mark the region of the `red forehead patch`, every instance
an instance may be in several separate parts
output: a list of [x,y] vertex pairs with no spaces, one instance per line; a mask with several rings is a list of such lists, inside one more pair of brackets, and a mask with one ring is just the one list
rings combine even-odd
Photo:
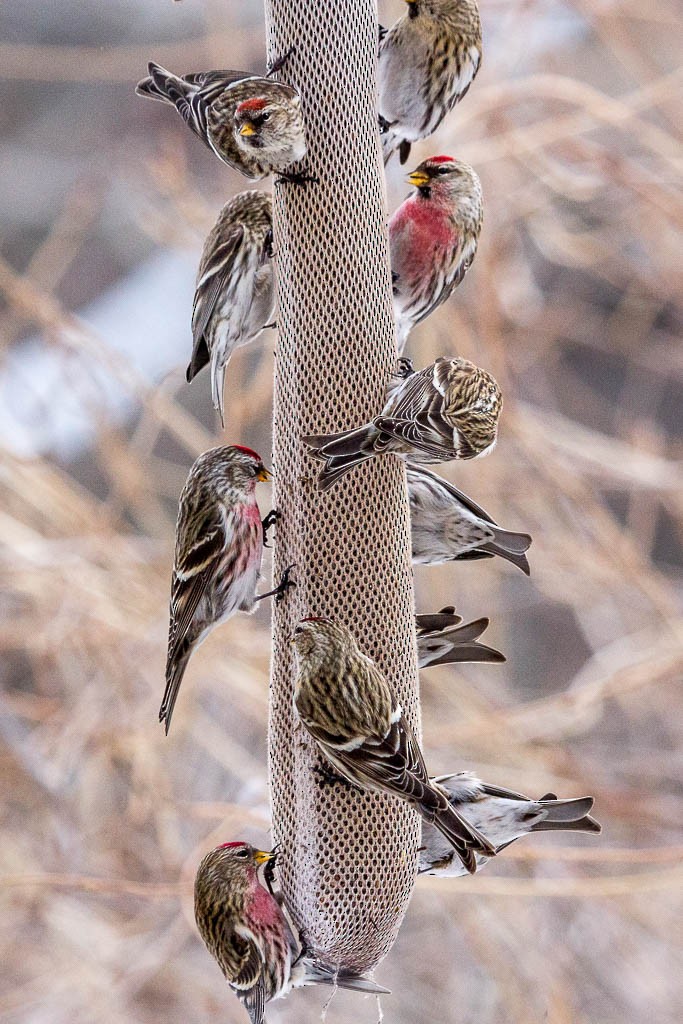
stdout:
[[233,445],[232,447],[237,451],[239,451],[257,461],[262,462],[261,457],[253,450],[248,447],[240,445]]
[[453,163],[457,162],[451,156],[440,155],[430,158],[427,162],[431,163],[438,164],[449,162]]
[[219,845],[216,849],[222,849],[240,847],[244,847],[248,844],[242,841],[237,841],[235,842],[230,842]]
[[332,624],[332,620],[326,617],[307,617],[299,621],[303,622],[322,622]]
[[255,112],[261,110],[266,106],[266,102],[263,98],[255,97],[241,102],[237,105],[236,110],[238,112]]

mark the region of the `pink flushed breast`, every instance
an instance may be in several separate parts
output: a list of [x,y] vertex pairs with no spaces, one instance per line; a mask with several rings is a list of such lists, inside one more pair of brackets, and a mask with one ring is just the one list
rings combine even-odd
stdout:
[[282,913],[276,901],[261,884],[259,884],[254,887],[252,898],[250,902],[250,913],[252,917],[262,925],[265,924],[274,926],[279,930],[283,930],[283,924]]
[[400,283],[401,278],[423,277],[422,271],[428,271],[438,251],[451,250],[453,245],[453,225],[448,212],[435,203],[426,201],[415,195],[405,202],[394,214],[390,223],[392,270],[398,274]]

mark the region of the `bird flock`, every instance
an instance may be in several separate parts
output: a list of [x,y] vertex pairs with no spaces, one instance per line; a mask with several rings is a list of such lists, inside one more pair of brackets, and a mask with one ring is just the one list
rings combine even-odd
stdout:
[[[310,435],[300,439],[320,468],[316,486],[326,492],[358,465],[376,456],[395,455],[405,461],[414,565],[499,556],[528,574],[529,534],[502,529],[476,502],[425,466],[487,455],[496,443],[503,394],[492,374],[461,357],[442,357],[418,372],[403,354],[412,328],[451,296],[475,258],[484,210],[481,185],[474,168],[449,156],[436,155],[421,162],[407,177],[413,189],[388,222],[396,337],[396,369],[387,383],[384,405],[371,422],[334,435]],[[485,783],[468,771],[430,778],[420,746],[387,679],[343,623],[310,616],[299,621],[291,638],[297,661],[294,700],[296,717],[315,742],[328,768],[320,782],[389,794],[410,804],[423,819],[418,872],[446,876],[474,873],[518,838],[540,830],[601,831],[590,814],[593,798],[559,799],[551,792],[537,800]],[[264,546],[280,515],[275,509],[262,518],[255,486],[271,476],[258,453],[238,443],[213,448],[196,459],[180,497],[172,578],[166,684],[159,716],[168,734],[182,679],[192,653],[214,627],[239,612],[251,613],[263,597],[282,601],[295,582],[288,567],[275,590],[257,594]],[[294,924],[275,877],[276,851],[259,851],[243,841],[231,841],[210,852],[200,864],[195,881],[195,916],[200,935],[254,1024],[264,1024],[266,1003],[301,985],[322,983],[376,993],[387,991],[367,977],[341,967],[331,971],[314,960]],[[306,157],[305,126],[298,92],[273,77],[286,65],[290,51],[262,76],[227,69],[178,76],[151,62],[137,94],[174,106],[193,133],[223,162],[254,181],[272,174],[281,185],[318,188],[319,180],[299,167]],[[405,164],[413,143],[430,136],[471,87],[481,64],[482,36],[477,0],[406,0],[407,12],[388,30],[378,25],[378,132],[386,163],[396,153]],[[249,189],[226,202],[203,247],[191,317],[193,344],[186,380],[190,382],[208,365],[212,402],[225,425],[224,377],[232,352],[277,325],[271,193]],[[467,624],[449,607],[415,617],[419,668],[461,662],[503,662],[504,655],[479,641],[490,621],[484,617]]]

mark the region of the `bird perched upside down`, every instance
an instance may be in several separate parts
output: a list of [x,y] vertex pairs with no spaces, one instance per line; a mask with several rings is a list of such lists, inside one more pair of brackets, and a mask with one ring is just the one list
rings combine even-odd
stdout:
[[381,29],[378,65],[378,110],[383,133],[383,144],[385,163],[399,146],[401,164],[406,162],[413,142],[431,135],[446,116],[467,92],[480,67],[482,52],[482,35],[477,0],[406,0],[408,11],[387,31]]
[[287,174],[286,168],[303,158],[306,152],[304,129],[298,92],[288,85],[241,71],[217,70],[177,76],[151,61],[148,66],[149,75],[137,85],[136,94],[173,105],[191,129],[221,160],[247,177],[256,180],[276,171],[288,180],[303,181],[307,176]]
[[293,583],[287,571],[276,590],[257,596],[255,592],[260,573],[265,532],[278,516],[273,512],[262,522],[255,494],[256,483],[271,478],[260,457],[249,448],[235,445],[214,448],[202,454],[194,463],[180,497],[170,607],[170,619],[165,691],[159,714],[167,733],[184,673],[191,655],[213,628],[239,611],[253,612],[257,601],[269,596],[280,598]]
[[[535,801],[515,792],[483,783],[472,772],[438,776],[434,781],[447,793],[452,807],[472,825],[483,833],[495,847],[497,854],[517,839],[530,833],[544,831],[571,831],[599,834],[602,826],[589,814],[594,802],[592,797],[559,800],[552,792]],[[465,874],[462,866],[436,828],[423,822],[419,868],[420,872],[447,877],[456,877]],[[477,870],[487,862],[487,857],[476,853]]]
[[414,465],[408,462],[407,476],[411,526],[413,564],[436,564],[456,560],[491,558],[497,555],[521,569],[526,575],[530,574],[529,564],[525,553],[533,541],[528,534],[511,532],[498,526],[485,511],[448,481],[422,466]]
[[502,663],[507,660],[501,652],[478,642],[479,638],[489,626],[490,620],[484,617],[469,623],[462,623],[462,617],[456,614],[453,606],[447,606],[437,613],[427,614],[416,614],[418,667],[422,669],[432,666],[459,663]]
[[372,660],[361,652],[354,637],[345,626],[323,618],[307,618],[298,623],[292,638],[296,650],[298,670],[295,682],[294,703],[299,719],[334,768],[343,778],[362,789],[389,794],[409,803],[441,833],[469,872],[476,871],[476,853],[491,857],[495,852],[492,844],[453,809],[440,785],[430,782],[419,745],[388,682]]
[[272,250],[272,200],[269,194],[259,191],[247,191],[238,194],[226,203],[205,242],[199,267],[192,316],[193,352],[186,376],[189,383],[206,364],[211,362],[211,387],[213,403],[224,426],[224,379],[226,366],[235,348],[244,346],[259,336],[272,319],[275,303],[274,273],[271,260]]
[[476,172],[467,164],[447,156],[437,156],[424,161],[407,177],[415,189],[395,212],[389,221],[389,235],[397,348],[401,356],[412,327],[427,317],[440,305],[447,300],[457,285],[461,282],[475,257],[483,216],[483,203],[481,185]]
[[502,395],[496,382],[490,374],[463,358],[440,359],[419,372],[414,372],[409,360],[400,360],[404,367],[403,375],[392,379],[384,409],[372,422],[361,427],[330,435],[310,435],[303,438],[313,457],[325,464],[318,478],[318,488],[324,492],[352,468],[377,455],[391,453],[409,457],[413,461],[428,463],[474,458],[490,451],[496,442],[498,421],[502,405]]
[[292,988],[319,983],[354,989],[362,992],[379,994],[388,992],[365,977],[346,970],[332,972],[313,964],[306,956],[285,913],[284,906],[260,881],[259,868],[272,865],[276,855],[271,852],[260,851],[243,842],[231,842],[219,846],[204,857],[197,872],[194,890],[195,920],[202,939],[230,986],[247,1010],[252,1024],[265,1024],[265,1005],[272,1000],[286,996]]

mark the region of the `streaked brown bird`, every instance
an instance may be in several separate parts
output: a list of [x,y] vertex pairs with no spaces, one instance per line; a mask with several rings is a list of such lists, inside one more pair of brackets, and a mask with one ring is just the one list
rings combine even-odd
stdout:
[[[537,801],[512,791],[483,783],[470,771],[436,777],[433,781],[447,793],[452,807],[473,826],[483,833],[494,846],[497,854],[517,839],[528,834],[543,831],[568,831],[600,834],[601,826],[590,814],[594,801],[592,797],[560,799],[550,792]],[[423,822],[420,857],[420,872],[447,877],[464,875],[464,869],[436,828]],[[488,861],[488,857],[476,853],[477,870]]]
[[256,596],[256,588],[260,575],[265,530],[278,518],[273,512],[262,522],[255,494],[256,483],[271,478],[258,453],[239,444],[214,448],[202,454],[194,463],[180,497],[170,607],[170,618],[165,690],[159,716],[168,732],[179,690],[189,658],[213,628],[239,611],[251,613],[258,601],[268,596],[280,597],[292,583],[287,572],[276,590]]
[[333,767],[344,779],[362,789],[388,794],[407,802],[441,833],[469,872],[476,871],[476,852],[490,857],[495,852],[491,843],[452,808],[443,789],[430,782],[419,745],[388,682],[372,660],[361,652],[354,637],[345,626],[324,618],[306,618],[296,626],[292,639],[296,651],[298,667],[294,693],[294,703],[299,719]]
[[272,867],[276,853],[258,850],[244,842],[231,842],[220,845],[205,856],[197,871],[194,890],[195,920],[202,939],[230,986],[247,1010],[252,1024],[265,1024],[265,1005],[272,1000],[286,996],[292,988],[319,983],[378,994],[388,992],[368,978],[346,969],[328,971],[307,958],[283,904],[261,881],[258,869]]
[[306,176],[287,173],[287,168],[304,157],[306,152],[304,128],[298,92],[288,85],[242,71],[216,70],[177,76],[154,62],[148,64],[149,75],[136,86],[138,95],[173,105],[196,136],[222,161],[249,178],[256,180],[274,172],[289,180],[302,181]]
[[257,338],[273,318],[275,303],[275,289],[272,262],[272,198],[267,192],[253,190],[240,193],[226,203],[205,242],[198,271],[192,318],[193,352],[187,371],[187,381],[191,381],[202,368],[210,362],[212,400],[224,426],[224,380],[226,366],[235,348],[246,345]]
[[410,153],[411,144],[432,134],[455,105],[465,96],[481,65],[482,51],[482,34],[477,0],[406,0],[408,11],[389,30],[381,29],[378,65],[378,102],[385,163],[398,146],[401,163],[405,163]]
[[486,371],[460,357],[449,359],[441,357],[418,373],[413,370],[410,360],[400,359],[401,374],[393,378],[383,410],[373,421],[361,427],[329,435],[309,435],[302,439],[314,458],[324,463],[318,479],[318,489],[325,491],[335,484],[346,472],[377,455],[392,453],[409,457],[411,461],[431,464],[458,459],[470,459],[488,453],[496,443],[498,422],[502,406],[502,394],[494,378]]
[[526,553],[532,542],[531,536],[525,533],[517,533],[503,529],[480,507],[451,483],[424,467],[408,462],[407,475],[411,525],[412,559],[414,564],[438,564],[449,561],[491,558],[497,555],[521,569],[527,575],[531,574]]

